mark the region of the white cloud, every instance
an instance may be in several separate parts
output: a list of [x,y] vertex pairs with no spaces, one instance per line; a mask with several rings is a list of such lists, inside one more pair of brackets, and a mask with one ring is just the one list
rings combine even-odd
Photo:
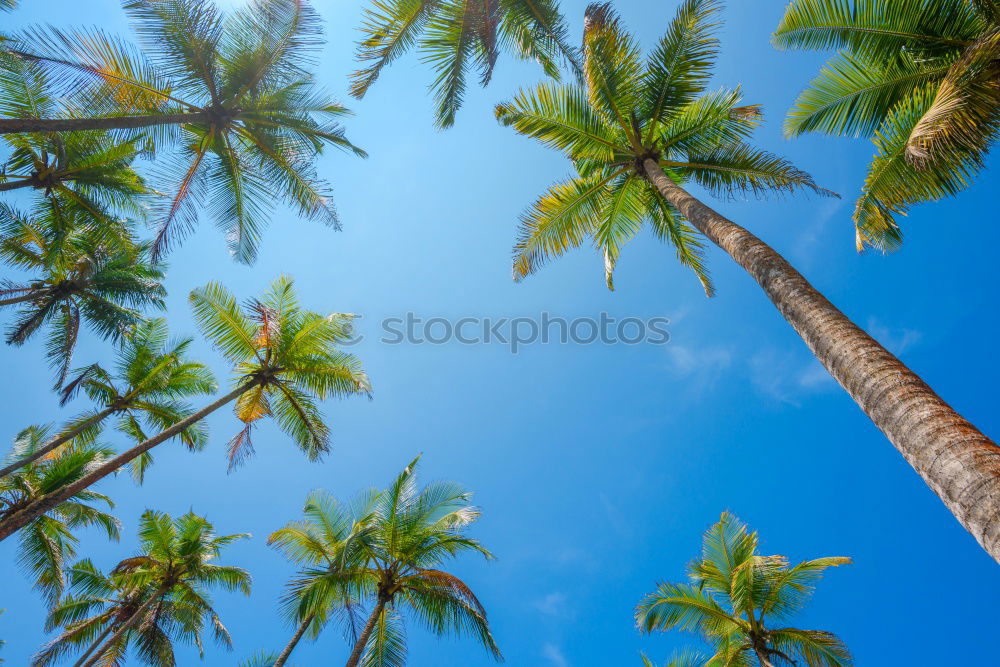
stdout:
[[783,403],[798,407],[803,397],[835,388],[836,383],[819,362],[806,351],[796,351],[780,352],[772,347],[757,352],[749,360],[750,377],[755,389],[764,395]]
[[550,643],[545,643],[542,649],[542,654],[550,663],[556,667],[569,667],[569,663],[563,654],[560,648],[554,644]]

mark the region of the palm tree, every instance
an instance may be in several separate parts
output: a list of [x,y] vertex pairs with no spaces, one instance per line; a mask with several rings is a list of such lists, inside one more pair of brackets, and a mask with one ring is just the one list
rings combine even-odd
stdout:
[[641,601],[636,610],[636,622],[643,632],[675,629],[700,632],[713,646],[717,653],[704,664],[711,666],[752,664],[750,655],[756,657],[762,667],[771,667],[778,658],[794,666],[799,658],[811,667],[842,667],[852,664],[850,653],[839,638],[829,632],[771,627],[770,620],[784,621],[803,607],[825,568],[851,563],[846,557],[828,557],[805,561],[791,567],[784,556],[761,556],[757,554],[758,537],[756,532],[748,532],[746,525],[725,511],[720,520],[704,534],[701,558],[688,565],[689,583],[662,583]]
[[0,307],[19,305],[20,309],[5,338],[8,344],[21,345],[45,324],[52,324],[46,345],[46,356],[56,371],[57,387],[61,386],[68,373],[82,320],[103,337],[118,341],[143,320],[142,310],[149,307],[164,308],[165,290],[161,283],[163,273],[160,266],[149,261],[148,244],[132,242],[128,237],[110,239],[104,234],[95,234],[83,223],[70,222],[68,230],[59,229],[62,223],[53,220],[52,207],[43,207],[44,214],[28,215],[0,203],[0,258],[17,268],[34,273],[35,277],[26,282],[6,282],[0,292]]
[[44,65],[55,85],[87,96],[76,105],[94,115],[54,118],[21,117],[0,120],[0,134],[9,133],[155,128],[154,139],[178,143],[178,150],[163,159],[167,169],[159,177],[170,185],[155,211],[160,225],[152,247],[156,259],[195,225],[200,208],[208,207],[226,233],[230,250],[239,261],[252,262],[274,198],[283,197],[304,216],[337,225],[336,211],[329,201],[328,185],[316,176],[313,159],[327,144],[366,155],[347,140],[337,120],[349,112],[318,89],[307,69],[322,42],[320,20],[304,0],[255,0],[227,17],[209,0],[128,0],[122,4],[147,48],[146,54],[103,33],[35,29],[12,41],[7,53]]
[[[11,134],[3,136],[10,149],[6,163],[0,166],[0,192],[28,188],[43,192],[47,196],[56,196],[83,208],[96,218],[107,219],[112,226],[114,217],[124,213],[136,218],[144,215],[143,196],[151,192],[131,165],[136,157],[148,152],[149,143],[141,136],[124,141],[106,132],[88,131],[63,135],[51,134]],[[45,117],[57,114],[56,102],[50,94],[44,71],[38,63],[18,58],[3,58],[0,69],[0,115],[7,117]]]
[[488,85],[501,48],[511,51],[521,59],[537,61],[549,76],[559,78],[560,64],[567,64],[579,72],[578,53],[568,43],[567,30],[556,0],[490,0],[431,2],[420,0],[374,0],[364,14],[363,39],[359,42],[357,59],[367,65],[353,74],[351,92],[357,98],[363,97],[385,67],[416,44],[437,75],[431,86],[436,102],[436,124],[443,128],[452,126],[464,96],[469,69],[478,69],[481,86]]
[[[118,349],[114,375],[96,363],[83,369],[61,389],[62,406],[82,391],[100,407],[74,419],[55,436],[26,455],[0,470],[0,478],[44,456],[71,439],[80,437],[95,438],[100,431],[105,420],[113,415],[118,416],[117,429],[139,443],[148,438],[145,426],[163,430],[189,416],[194,411],[183,399],[214,392],[217,387],[211,371],[201,363],[187,359],[187,352],[194,339],[188,337],[170,341],[165,318],[156,318],[138,325]],[[200,449],[206,444],[207,435],[199,422],[176,436],[190,449]],[[137,482],[141,483],[150,456],[146,454],[134,461],[131,467]]]
[[868,245],[883,250],[895,249],[902,241],[902,232],[895,218],[917,203],[942,199],[964,190],[981,170],[990,147],[1000,133],[1000,7],[996,0],[795,0],[790,3],[772,41],[781,49],[838,50],[799,97],[785,122],[785,133],[791,137],[813,131],[836,135],[872,137],[877,150],[854,212],[858,250]]
[[307,632],[315,640],[334,614],[344,616],[353,632],[354,625],[354,607],[358,602],[367,578],[368,539],[372,536],[369,521],[373,497],[371,493],[360,496],[354,503],[344,506],[325,491],[313,491],[307,498],[303,512],[303,520],[290,523],[270,536],[267,544],[278,547],[289,559],[303,568],[289,586],[289,592],[283,599],[284,613],[296,626],[295,632],[283,651],[274,657],[270,667],[283,667],[297,644]]
[[49,629],[64,626],[64,632],[44,647],[34,658],[33,665],[46,665],[73,649],[89,645],[75,664],[82,667],[98,664],[121,664],[130,645],[134,645],[141,659],[152,664],[174,664],[172,641],[181,637],[191,641],[201,650],[201,637],[207,621],[218,642],[231,649],[230,637],[211,604],[207,589],[217,587],[250,595],[251,576],[243,568],[213,563],[228,544],[250,536],[246,534],[218,535],[206,519],[189,512],[176,519],[165,513],[145,510],[139,526],[140,554],[122,561],[105,577],[88,561],[78,564],[71,572],[73,591],[62,604],[51,611],[47,625]]
[[515,248],[514,277],[518,281],[589,237],[603,253],[608,286],[621,249],[648,222],[656,236],[674,245],[679,261],[693,269],[712,293],[701,254],[701,235],[721,248],[758,282],[763,290],[831,374],[840,383],[979,542],[999,562],[1000,553],[1000,449],[933,392],[918,376],[841,313],[780,255],[754,235],[693,197],[680,185],[690,180],[712,192],[766,192],[770,190],[818,189],[810,177],[782,159],[744,143],[760,116],[757,106],[740,106],[738,90],[703,93],[718,46],[712,35],[720,5],[716,0],[686,0],[644,67],[637,46],[608,5],[591,5],[587,10],[584,46],[586,86],[543,84],[496,108],[499,121],[566,153],[576,166],[577,176],[550,189],[522,218],[520,237]]
[[329,429],[323,420],[317,401],[331,396],[370,395],[370,385],[358,359],[353,355],[339,351],[335,346],[350,339],[353,315],[339,314],[324,315],[301,309],[291,279],[280,276],[261,300],[252,300],[242,308],[225,288],[215,282],[195,290],[189,296],[195,316],[205,335],[232,364],[236,373],[233,389],[201,409],[108,461],[68,487],[38,500],[0,523],[0,541],[69,495],[86,488],[123,467],[161,443],[179,434],[225,405],[235,402],[235,413],[245,426],[229,443],[229,467],[240,464],[252,454],[251,430],[260,419],[274,415],[280,428],[289,435],[310,460],[316,460],[329,449]]
[[[98,507],[102,504],[112,509],[114,503],[106,496],[85,490],[77,493],[33,520],[20,532],[17,554],[18,563],[35,579],[34,587],[39,590],[48,604],[54,604],[65,588],[64,566],[67,560],[75,556],[78,539],[73,533],[73,529],[98,525],[111,539],[118,540],[120,525],[117,519]],[[91,443],[68,442],[44,458],[18,470],[15,474],[0,479],[0,521],[48,493],[63,488],[115,454],[109,448]],[[48,439],[49,429],[43,426],[32,426],[20,431],[8,459],[27,456]]]
[[[470,493],[454,483],[435,483],[418,490],[415,475],[418,458],[405,468],[390,487],[377,494],[372,501],[364,543],[368,556],[363,570],[352,569],[350,590],[356,588],[353,579],[360,577],[362,586],[357,592],[371,598],[374,605],[346,663],[347,667],[355,667],[359,664],[392,667],[404,665],[406,653],[401,614],[405,608],[439,636],[449,632],[472,635],[499,661],[502,657],[489,628],[485,609],[467,584],[457,577],[438,568],[445,560],[467,552],[478,553],[489,559],[493,556],[477,541],[464,535],[465,529],[479,517],[479,510],[469,504]],[[340,590],[344,577],[328,570],[328,575],[315,571],[309,584]]]

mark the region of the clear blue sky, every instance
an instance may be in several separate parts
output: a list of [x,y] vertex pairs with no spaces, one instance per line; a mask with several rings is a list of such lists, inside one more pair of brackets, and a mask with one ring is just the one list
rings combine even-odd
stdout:
[[[282,213],[275,217],[255,267],[232,264],[210,220],[169,259],[170,320],[176,333],[194,333],[185,295],[208,280],[219,280],[243,297],[255,294],[280,272],[292,273],[307,304],[317,310],[361,313],[368,340],[357,346],[375,385],[374,399],[329,403],[336,448],[322,464],[310,464],[274,427],[258,429],[255,460],[228,476],[223,448],[239,425],[229,413],[211,418],[212,444],[199,455],[165,444],[141,489],[124,476],[100,487],[115,498],[126,536],[117,545],[88,532],[80,551],[105,567],[132,553],[137,517],[147,506],[178,514],[192,508],[212,520],[220,532],[252,532],[253,538],[228,550],[227,561],[249,568],[255,580],[253,597],[219,594],[216,602],[237,646],[233,655],[209,644],[205,664],[228,665],[260,648],[279,649],[290,635],[274,604],[293,568],[263,543],[270,532],[298,516],[306,492],[319,486],[345,498],[364,486],[384,484],[418,452],[424,452],[423,477],[459,480],[473,490],[484,514],[474,533],[499,556],[495,563],[461,559],[454,567],[486,604],[496,637],[512,666],[575,667],[637,664],[640,649],[658,661],[698,638],[679,634],[643,637],[632,626],[633,605],[661,579],[680,579],[707,526],[729,508],[761,532],[764,550],[799,560],[826,555],[850,555],[857,563],[831,572],[797,625],[840,633],[863,665],[995,665],[995,617],[1000,571],[818,363],[753,283],[718,250],[709,254],[720,295],[710,301],[664,246],[645,236],[626,249],[612,295],[604,287],[601,260],[584,248],[517,286],[510,281],[509,261],[517,214],[570,167],[561,157],[495,124],[491,106],[542,75],[536,67],[503,59],[489,90],[471,89],[454,130],[433,130],[426,69],[411,55],[387,71],[347,123],[350,138],[372,154],[366,162],[340,153],[322,158],[321,173],[333,183],[345,230],[338,233]],[[821,60],[817,54],[777,53],[768,43],[785,1],[729,1],[717,84],[743,84],[748,102],[764,103],[768,116],[757,143],[791,158],[845,200],[728,201],[717,206],[783,252],[828,297],[917,371],[945,398],[989,435],[1000,432],[994,377],[998,375],[996,265],[998,241],[995,169],[959,199],[918,208],[905,222],[908,239],[902,251],[890,256],[855,254],[849,213],[872,147],[817,135],[789,143],[780,136],[781,117]],[[425,316],[537,316],[542,310],[565,316],[670,317],[672,341],[664,346],[540,346],[512,355],[501,345],[388,346],[377,343],[377,320],[409,311]],[[39,343],[0,350],[7,381],[0,390],[4,439],[32,422],[61,421],[84,406],[58,410]],[[43,641],[43,607],[13,563],[13,540],[0,545],[3,659],[20,666]],[[63,26],[87,23],[125,34],[123,17],[114,0],[25,0],[3,27],[47,21]],[[329,35],[320,78],[344,99],[362,3],[320,0]],[[472,642],[436,638],[409,624],[410,665],[471,667],[492,663]],[[673,15],[677,1],[617,0],[623,19],[649,48]],[[301,644],[293,660],[300,665],[341,664],[349,649],[335,627],[316,643]],[[76,357],[80,364],[110,357],[108,348],[86,336]],[[577,36],[585,3],[567,0],[563,7]],[[219,357],[200,341],[196,352],[226,377]],[[182,647],[178,663],[195,664],[194,649]]]

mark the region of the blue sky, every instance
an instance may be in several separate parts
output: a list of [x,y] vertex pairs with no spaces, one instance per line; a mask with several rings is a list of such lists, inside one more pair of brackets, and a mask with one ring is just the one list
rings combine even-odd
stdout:
[[[632,624],[632,607],[659,579],[680,579],[705,530],[727,508],[761,531],[764,551],[798,560],[826,555],[850,555],[856,564],[830,572],[797,625],[839,633],[863,665],[989,664],[996,660],[994,615],[1000,571],[822,368],[749,277],[717,250],[708,252],[719,295],[706,300],[696,280],[675,263],[672,251],[645,235],[627,248],[619,264],[615,294],[605,290],[600,258],[585,247],[518,285],[510,281],[509,259],[517,214],[570,167],[561,157],[495,124],[491,106],[542,76],[537,67],[503,58],[489,90],[471,89],[454,130],[433,130],[427,70],[411,55],[388,70],[346,123],[350,138],[372,154],[366,161],[333,152],[322,159],[321,173],[332,182],[345,230],[338,233],[283,212],[276,214],[254,267],[233,264],[210,220],[169,258],[169,316],[175,333],[195,333],[185,299],[192,288],[217,279],[241,296],[255,295],[280,273],[293,274],[305,303],[316,310],[360,313],[366,340],[354,348],[373,378],[374,400],[331,401],[326,410],[334,431],[334,452],[312,465],[271,425],[258,429],[255,460],[228,475],[223,446],[239,426],[228,412],[211,417],[212,444],[199,455],[165,444],[140,489],[123,476],[103,484],[125,526],[120,544],[86,532],[80,551],[106,568],[133,552],[137,517],[147,506],[177,514],[192,508],[212,520],[220,532],[251,532],[254,537],[230,549],[225,559],[253,572],[253,598],[219,593],[216,604],[237,645],[233,655],[209,645],[204,663],[226,666],[260,648],[279,649],[290,635],[274,604],[294,568],[264,544],[267,534],[296,517],[308,490],[322,487],[343,498],[371,485],[383,485],[419,451],[424,479],[453,479],[473,490],[484,515],[473,531],[499,558],[492,563],[462,558],[453,567],[481,596],[508,664],[571,667],[638,664],[639,650],[658,660],[699,640],[682,634],[639,636]],[[921,207],[905,220],[907,244],[893,256],[854,253],[850,211],[872,149],[868,143],[813,136],[790,142],[780,136],[781,117],[822,60],[818,54],[776,52],[768,41],[785,1],[730,1],[716,84],[743,85],[747,103],[762,103],[768,116],[756,143],[787,156],[845,198],[720,202],[716,207],[782,251],[826,296],[923,376],[942,396],[989,435],[1000,431],[994,379],[1000,371],[995,345],[997,324],[995,169],[959,199]],[[503,345],[383,345],[378,342],[378,320],[411,312],[426,317],[533,317],[544,311],[567,317],[669,317],[671,338],[667,345],[533,345],[513,356]],[[8,380],[1,389],[4,439],[28,424],[66,419],[84,405],[58,410],[38,342],[0,351]],[[18,666],[43,642],[43,607],[13,563],[13,540],[0,544],[3,659]],[[319,73],[324,83],[345,98],[362,3],[319,0],[329,36]],[[61,26],[91,24],[125,34],[123,17],[114,0],[25,0],[3,27],[46,21]],[[493,664],[472,642],[437,638],[409,624],[410,665],[464,666]],[[617,10],[648,48],[664,29],[678,3],[618,0]],[[347,657],[348,645],[332,627],[317,643],[302,643],[293,660],[300,665],[339,664]],[[77,352],[79,364],[110,358],[108,347],[87,336]],[[577,36],[585,3],[573,0],[562,4]],[[196,353],[226,377],[220,358],[201,340]],[[194,649],[181,647],[179,664],[195,663]]]

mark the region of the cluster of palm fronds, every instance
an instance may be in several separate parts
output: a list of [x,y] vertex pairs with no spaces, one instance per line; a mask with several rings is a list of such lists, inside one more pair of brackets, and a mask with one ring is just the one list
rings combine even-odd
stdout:
[[[276,204],[289,204],[303,217],[340,227],[328,184],[316,171],[317,158],[330,146],[364,157],[338,124],[348,112],[315,79],[323,40],[321,19],[306,0],[255,0],[227,14],[211,0],[122,0],[137,42],[95,29],[30,28],[0,35],[0,192],[21,202],[0,202],[0,259],[11,272],[0,281],[0,307],[12,309],[5,342],[21,346],[41,332],[62,406],[84,396],[94,405],[59,427],[38,424],[20,431],[0,473],[0,539],[18,534],[20,562],[51,609],[47,626],[61,633],[35,657],[40,666],[79,652],[77,665],[120,665],[129,653],[152,665],[173,665],[173,641],[200,643],[206,626],[224,646],[230,640],[207,595],[212,586],[250,593],[247,572],[210,562],[239,535],[216,536],[207,520],[191,513],[177,519],[149,510],[140,522],[141,552],[106,573],[77,556],[76,528],[95,525],[116,540],[120,530],[111,499],[91,487],[123,469],[142,484],[157,445],[175,439],[193,451],[206,446],[205,417],[229,405],[242,425],[227,447],[230,468],[252,456],[254,425],[270,416],[311,461],[330,450],[330,430],[319,405],[326,398],[370,394],[370,383],[358,359],[339,348],[351,338],[352,315],[309,311],[298,302],[291,278],[279,277],[262,297],[241,302],[220,284],[210,283],[189,295],[196,321],[232,370],[231,386],[220,396],[209,368],[188,356],[192,338],[170,338],[166,320],[149,316],[165,307],[165,259],[206,214],[216,223],[236,261],[253,262]],[[581,48],[573,47],[556,0],[373,0],[365,12],[351,94],[364,97],[386,66],[416,47],[436,74],[431,84],[439,127],[453,126],[472,72],[488,85],[501,52],[537,62],[549,80],[496,107],[498,121],[567,154],[576,175],[550,188],[523,216],[513,264],[516,280],[590,239],[602,257],[608,288],[623,248],[646,224],[713,293],[703,253],[705,239],[720,245],[755,276],[785,315],[811,310],[796,300],[813,288],[770,248],[680,189],[689,182],[716,196],[807,190],[832,195],[790,162],[749,143],[762,107],[744,103],[739,88],[708,89],[718,47],[721,0],[685,0],[648,57],[608,3],[588,6]],[[790,136],[812,131],[873,137],[878,150],[854,215],[859,244],[891,249],[902,239],[896,218],[914,204],[956,193],[973,181],[1000,127],[1000,7],[995,0],[792,0],[774,38],[778,47],[840,50],[793,107],[785,126]],[[281,654],[260,654],[252,664],[281,666],[303,636],[316,638],[331,619],[341,619],[354,646],[347,665],[402,666],[407,652],[402,618],[410,613],[437,633],[469,634],[500,659],[483,606],[465,583],[438,565],[464,551],[492,555],[463,532],[478,516],[464,489],[445,483],[417,489],[412,462],[390,487],[343,506],[322,492],[308,497],[304,519],[275,532],[269,540],[300,566],[282,605],[296,632]],[[758,556],[756,535],[727,514],[706,536],[703,557],[691,566],[691,584],[664,584],[638,608],[640,628],[698,630],[714,648],[712,657],[680,656],[676,665],[850,664],[850,654],[835,635],[767,625],[799,609],[820,570],[847,559],[822,559],[791,566],[782,558]],[[115,364],[73,366],[78,340],[86,328],[115,347]],[[121,453],[103,441],[112,427],[130,443]],[[779,273],[784,284],[806,285],[783,297],[773,283]],[[850,346],[830,333],[813,348]],[[0,12],[15,8],[16,0],[0,0]],[[988,487],[970,476],[967,488]]]

